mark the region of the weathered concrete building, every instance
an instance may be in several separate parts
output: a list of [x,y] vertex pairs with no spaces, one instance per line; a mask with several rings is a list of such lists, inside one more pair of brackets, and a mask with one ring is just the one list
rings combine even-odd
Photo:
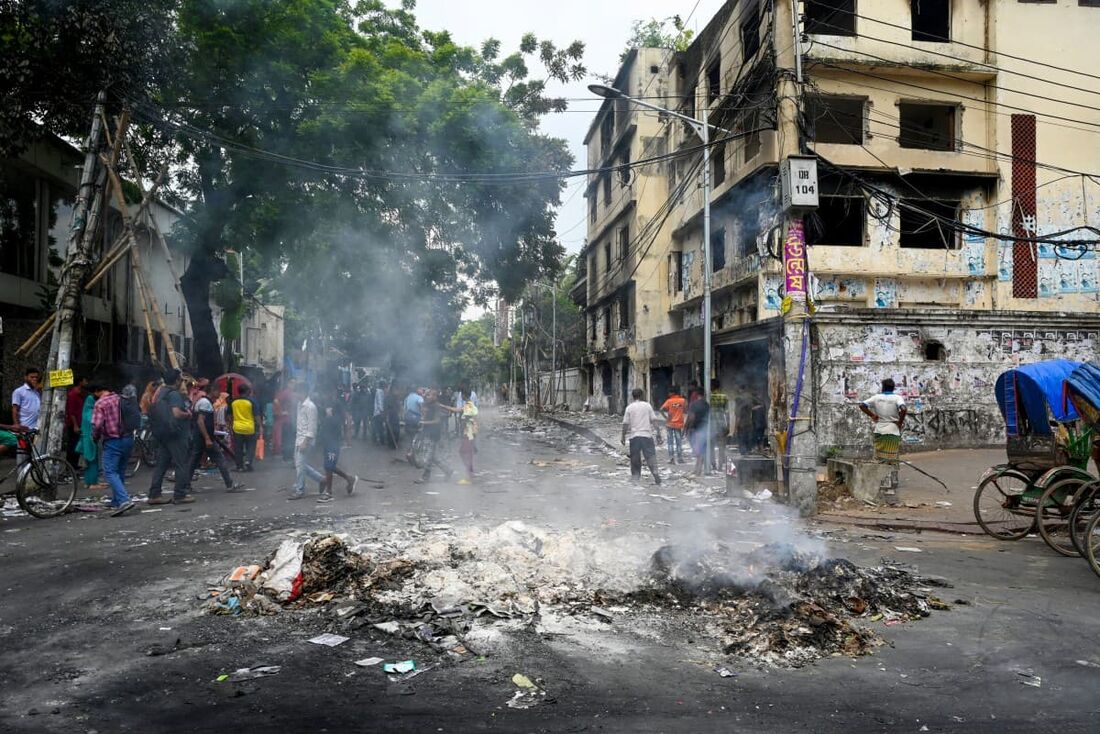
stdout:
[[[631,382],[660,399],[669,383],[701,378],[701,304],[703,267],[713,272],[715,373],[733,400],[734,422],[753,401],[766,406],[769,439],[787,428],[791,365],[785,363],[783,237],[791,218],[779,208],[778,170],[784,157],[797,153],[818,158],[819,207],[801,217],[808,249],[808,289],[813,303],[804,398],[812,396],[812,427],[820,447],[863,448],[869,429],[852,404],[892,376],[912,407],[905,444],[928,448],[999,442],[1003,431],[991,388],[999,372],[1019,362],[1055,357],[1096,359],[1100,314],[1094,228],[1100,225],[1100,117],[1087,49],[1100,26],[1100,6],[1081,0],[1033,3],[1010,0],[779,0],[727,2],[685,53],[667,53],[667,87],[677,109],[713,125],[711,263],[703,262],[698,140],[687,126],[665,119],[654,133],[675,156],[662,167],[664,199],[646,204],[655,213],[670,200],[670,214],[633,280],[660,283],[660,294],[636,290],[638,320],[629,354]],[[590,167],[603,163],[590,146]],[[677,188],[685,176],[695,178],[688,188]],[[589,315],[597,317],[589,285]]]

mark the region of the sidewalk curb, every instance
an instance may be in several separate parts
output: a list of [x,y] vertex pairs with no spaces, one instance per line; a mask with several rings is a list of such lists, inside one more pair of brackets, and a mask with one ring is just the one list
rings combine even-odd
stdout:
[[618,453],[622,453],[622,446],[615,444],[588,427],[573,423],[564,419],[553,416],[549,414],[540,414],[540,417],[548,420],[581,436],[602,444],[606,447]]
[[823,513],[815,516],[816,520],[830,524],[881,530],[887,531],[936,532],[960,535],[970,535],[981,536],[985,533],[977,523],[956,523],[932,520],[928,521],[903,519],[879,519],[832,513]]

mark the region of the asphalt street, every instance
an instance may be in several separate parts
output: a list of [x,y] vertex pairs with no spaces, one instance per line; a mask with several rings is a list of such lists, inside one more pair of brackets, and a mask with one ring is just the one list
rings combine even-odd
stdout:
[[[479,654],[451,661],[416,641],[398,639],[368,627],[344,633],[352,639],[334,648],[305,642],[323,632],[339,632],[329,617],[312,610],[251,618],[210,615],[197,597],[237,565],[263,562],[289,534],[298,531],[363,532],[365,528],[421,532],[432,524],[490,527],[513,519],[546,529],[651,535],[654,549],[681,533],[714,532],[761,543],[776,526],[764,527],[738,503],[724,504],[704,487],[669,475],[660,489],[648,478],[633,486],[622,458],[563,431],[504,421],[488,411],[480,444],[481,481],[467,488],[446,480],[414,485],[419,472],[392,453],[359,441],[344,454],[347,470],[385,482],[380,490],[362,482],[353,497],[339,491],[332,505],[285,501],[293,468],[271,457],[244,480],[252,491],[225,495],[212,476],[198,482],[197,503],[152,509],[115,519],[103,513],[75,513],[50,521],[11,516],[0,520],[0,558],[4,577],[0,616],[0,730],[13,732],[268,731],[278,727],[318,731],[521,731],[1092,732],[1100,730],[1100,616],[1100,581],[1081,560],[1058,557],[1035,538],[1004,544],[979,536],[890,533],[812,524],[792,530],[823,540],[831,554],[866,566],[890,558],[949,581],[952,609],[906,624],[866,623],[888,642],[868,657],[830,657],[799,669],[778,669],[722,654],[704,620],[618,614],[611,621],[547,634],[533,628],[516,630]],[[392,683],[378,667],[357,667],[352,662],[368,656],[416,660],[425,671],[413,679]],[[517,672],[538,680],[548,696],[533,709],[508,708]],[[239,683],[217,681],[218,676],[255,665],[281,665],[278,675]],[[736,674],[722,678],[713,669],[720,663]],[[149,473],[143,473],[130,486],[140,492]]]

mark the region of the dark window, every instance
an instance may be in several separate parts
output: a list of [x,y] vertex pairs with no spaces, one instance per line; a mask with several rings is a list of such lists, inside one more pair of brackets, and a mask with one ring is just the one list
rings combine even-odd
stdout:
[[597,218],[597,198],[598,194],[594,186],[593,188],[589,193],[589,214],[590,222],[594,223]]
[[680,293],[683,289],[683,253],[680,251],[676,251],[669,254],[670,266],[670,278],[672,289],[672,293]]
[[711,158],[711,162],[713,167],[713,186],[717,187],[723,183],[726,177],[725,144],[719,144],[714,147]]
[[742,48],[743,63],[749,62],[760,48],[760,30],[761,18],[758,3],[750,11],[746,11],[746,20],[741,24],[740,37]]
[[609,336],[611,331],[611,310],[609,306],[603,309],[603,334],[605,338]]
[[604,396],[611,396],[612,392],[612,383],[613,379],[611,366],[605,363],[601,371],[602,392]]
[[609,272],[611,270],[612,260],[612,255],[611,242],[609,241],[604,244],[605,272]]
[[650,65],[649,70],[651,74],[657,74],[659,71],[659,66],[655,65]]
[[910,203],[922,211],[915,211],[911,206],[901,205],[900,210],[900,246],[906,248],[933,249],[958,249],[958,238],[953,223],[958,220],[960,204],[958,200],[943,201],[920,199]]
[[707,69],[707,87],[708,103],[714,103],[721,96],[721,58],[719,53]]
[[614,106],[610,106],[605,116],[601,122],[600,135],[601,145],[600,154],[601,158],[606,156],[611,145],[615,122]]
[[631,176],[629,149],[628,147],[621,156],[620,168],[618,170],[620,186],[624,188],[629,185]]
[[[1084,7],[1100,7],[1100,0],[1078,0],[1078,5]],[[1054,1],[1056,0],[1049,0]]]
[[737,246],[736,251],[738,256],[742,258],[748,257],[758,252],[757,239],[760,233],[758,218],[754,210],[750,215],[744,217],[739,220]]
[[619,260],[625,260],[628,254],[630,242],[629,232],[629,228],[624,226],[618,229],[619,251]]
[[858,197],[825,196],[820,198],[818,208],[807,220],[807,241],[809,245],[863,246],[863,235],[866,216],[865,199]]
[[623,293],[618,300],[618,327],[621,329],[627,329],[630,325],[630,316],[629,299],[627,295]]
[[805,33],[810,34],[846,36],[856,36],[856,15],[855,0],[805,0],[804,11]]
[[36,224],[36,179],[8,169],[0,172],[0,272],[30,279],[36,278],[37,229]]
[[924,343],[924,359],[927,361],[945,361],[946,357],[946,351],[943,344],[934,340],[930,340]]
[[597,336],[597,316],[594,314],[589,318],[590,324],[589,332],[590,336],[589,340],[591,343],[595,343]]
[[862,144],[864,140],[864,118],[865,98],[851,98],[820,96],[807,96],[806,101],[806,114],[815,142],[821,143]]
[[606,174],[603,179],[603,198],[605,206],[610,206],[611,202],[611,193],[612,189],[611,182],[611,174]]
[[725,242],[725,229],[718,229],[711,233],[710,240],[712,272],[717,272],[723,269],[726,263]]
[[950,17],[951,5],[950,0],[911,0],[912,41],[945,42],[950,40]]
[[901,103],[899,107],[901,130],[899,136],[900,147],[948,151],[955,149],[956,107],[952,105],[913,103]]

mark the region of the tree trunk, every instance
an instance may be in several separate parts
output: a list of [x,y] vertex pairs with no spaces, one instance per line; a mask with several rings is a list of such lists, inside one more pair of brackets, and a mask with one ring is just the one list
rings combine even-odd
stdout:
[[230,275],[226,265],[206,248],[204,242],[194,253],[180,281],[193,333],[193,353],[195,357],[196,375],[213,379],[225,371],[210,303],[210,292],[212,283]]
[[[71,365],[73,334],[73,326],[81,310],[82,288],[92,264],[92,252],[103,198],[104,172],[99,172],[98,158],[106,93],[100,92],[93,114],[91,130],[86,143],[85,157],[77,199],[73,211],[69,242],[56,299],[54,328],[47,371],[69,369]],[[63,445],[64,417],[67,391],[50,386],[38,427],[45,435],[47,453],[61,452]],[[125,133],[125,121],[121,121],[116,134],[116,145]]]

